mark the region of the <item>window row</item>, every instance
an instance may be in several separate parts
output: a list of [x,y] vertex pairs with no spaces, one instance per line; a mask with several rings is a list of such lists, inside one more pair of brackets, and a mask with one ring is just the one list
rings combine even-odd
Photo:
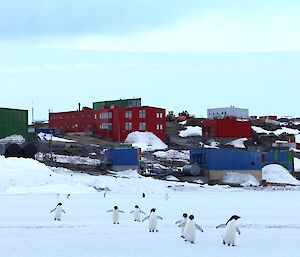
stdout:
[[103,129],[111,131],[112,129],[112,123],[103,123],[100,125],[100,129]]

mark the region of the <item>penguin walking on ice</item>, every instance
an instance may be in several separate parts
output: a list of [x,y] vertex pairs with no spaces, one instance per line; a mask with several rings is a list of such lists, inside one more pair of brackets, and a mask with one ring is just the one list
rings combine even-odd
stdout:
[[216,227],[217,229],[220,228],[226,228],[224,229],[223,238],[223,244],[226,245],[226,243],[229,247],[230,245],[235,246],[236,233],[238,233],[240,235],[241,233],[237,226],[236,225],[236,221],[242,217],[236,216],[238,215],[233,215],[227,222],[226,224],[221,224]]
[[150,215],[149,215],[142,220],[142,222],[143,222],[148,219],[149,219],[149,232],[158,232],[157,225],[157,221],[158,219],[162,220],[162,217],[161,217],[157,215],[156,214],[156,209],[154,208],[152,208],[150,212]]
[[196,230],[201,230],[199,231],[203,232],[203,230],[199,225],[195,223],[193,215],[190,215],[185,223],[180,224],[179,227],[184,227],[184,235],[185,241],[187,241],[191,243],[194,243],[196,238]]
[[117,206],[114,206],[114,209],[106,211],[109,212],[113,212],[113,217],[112,215],[113,220],[113,224],[119,224],[119,219],[120,213],[124,213],[124,211],[119,210]]
[[[180,224],[179,225],[179,226],[181,229],[181,237],[184,238],[184,231],[185,225],[187,221],[188,214],[187,213],[183,213],[182,219],[175,222],[176,225]],[[182,227],[181,224],[184,224]]]
[[65,210],[62,209],[62,203],[58,203],[57,206],[49,213],[55,212],[55,215],[54,220],[60,221],[61,219],[62,212],[65,213],[66,213]]
[[133,211],[130,212],[130,214],[134,214],[134,221],[139,222],[141,222],[141,214],[147,215],[144,213],[146,212],[144,212],[140,209],[138,205],[136,205]]

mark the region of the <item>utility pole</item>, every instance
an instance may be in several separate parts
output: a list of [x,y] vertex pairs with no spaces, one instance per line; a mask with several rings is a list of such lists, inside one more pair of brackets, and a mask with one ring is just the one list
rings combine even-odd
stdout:
[[32,100],[32,124],[34,124],[34,103]]

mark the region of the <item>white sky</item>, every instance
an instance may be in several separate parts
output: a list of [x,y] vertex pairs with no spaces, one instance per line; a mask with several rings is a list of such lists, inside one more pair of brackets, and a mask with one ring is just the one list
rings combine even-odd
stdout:
[[49,110],[58,111],[76,109],[78,102],[90,106],[95,101],[135,97],[142,97],[143,104],[162,107],[176,112],[186,110],[199,116],[205,116],[207,108],[227,106],[233,105],[250,109],[250,114],[277,114],[283,116],[300,116],[300,112],[296,107],[299,91],[300,32],[300,2],[291,0],[285,1],[245,1],[241,0],[231,1],[182,1],[178,0],[164,1],[113,0],[108,2],[96,0],[78,1],[27,0],[25,4],[15,0],[0,3],[0,84],[4,93],[0,95],[1,106],[30,109],[33,101],[36,119],[45,119]]

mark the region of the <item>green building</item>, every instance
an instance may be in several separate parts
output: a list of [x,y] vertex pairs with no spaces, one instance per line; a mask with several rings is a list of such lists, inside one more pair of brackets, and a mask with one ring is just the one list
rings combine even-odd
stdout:
[[13,109],[5,108],[0,108],[0,138],[4,138],[11,135],[18,134],[16,135],[21,135],[26,138],[28,137],[28,111],[26,110]]
[[141,106],[141,98],[134,98],[130,99],[123,99],[107,101],[95,102],[93,104],[93,109],[98,110],[104,107],[118,106],[126,108],[130,107],[134,107]]

